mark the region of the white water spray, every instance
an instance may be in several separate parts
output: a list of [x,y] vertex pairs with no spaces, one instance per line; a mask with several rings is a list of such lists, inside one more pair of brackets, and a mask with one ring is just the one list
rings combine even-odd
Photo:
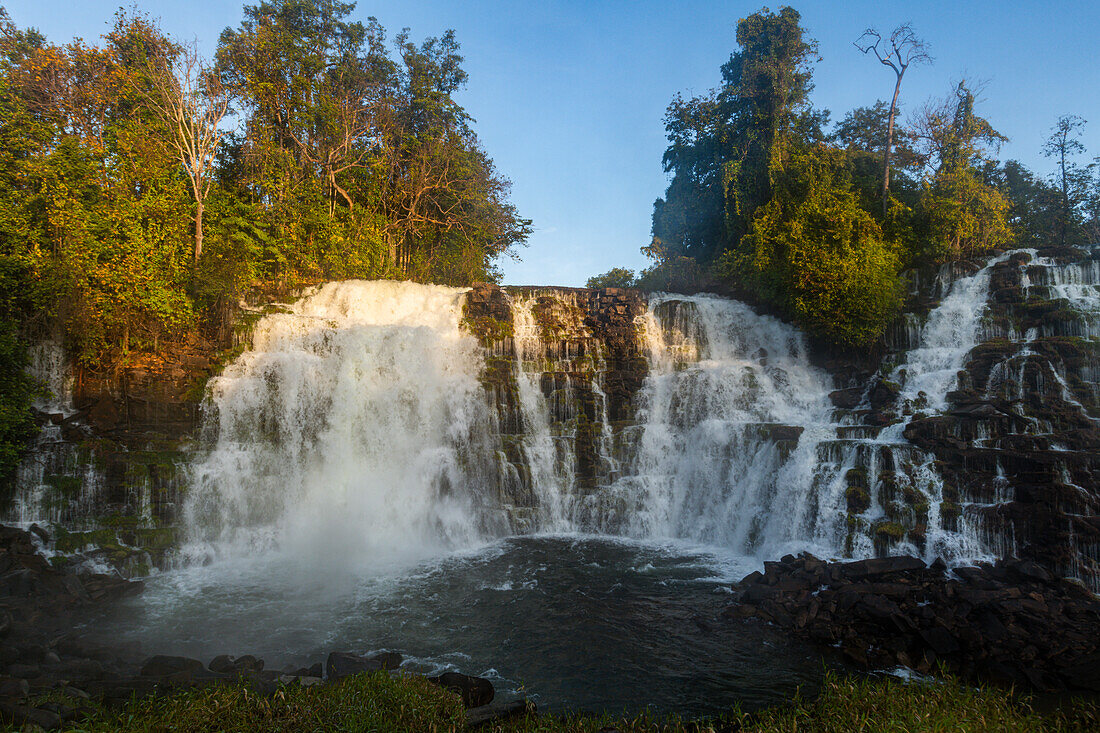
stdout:
[[211,383],[208,404],[217,437],[210,454],[196,462],[185,517],[195,541],[213,543],[222,552],[251,552],[257,545],[334,562],[366,563],[465,545],[499,531],[500,514],[486,505],[486,488],[495,479],[494,423],[478,382],[481,359],[477,342],[460,330],[462,290],[408,283],[350,281],[327,284],[281,313],[266,316],[256,325],[253,347]]

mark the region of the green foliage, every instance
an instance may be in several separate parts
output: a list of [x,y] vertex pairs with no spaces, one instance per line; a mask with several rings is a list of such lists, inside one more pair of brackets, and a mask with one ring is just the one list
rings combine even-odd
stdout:
[[[708,289],[713,280],[708,271],[695,259],[690,257],[661,254],[654,265],[639,273],[634,287],[649,292],[670,292],[692,294]],[[656,242],[647,250],[652,253],[656,248]]]
[[[365,24],[349,20],[354,4],[323,0],[272,0],[245,7],[242,24],[221,34],[216,75],[186,75],[187,51],[143,16],[120,11],[102,46],[48,44],[37,31],[21,31],[0,11],[0,255],[18,264],[23,292],[37,321],[56,316],[65,323],[67,344],[84,367],[101,371],[124,364],[134,352],[154,352],[203,328],[208,335],[225,336],[238,299],[254,286],[290,286],[342,278],[404,278],[458,284],[499,278],[496,262],[524,243],[532,228],[509,201],[509,185],[480,146],[469,116],[453,98],[467,80],[453,31],[414,45],[403,32],[388,51],[383,28],[372,19]],[[173,94],[192,103],[187,114],[197,116],[223,88],[230,91],[240,129],[226,135],[198,179],[176,150],[178,129],[162,106]],[[200,210],[204,245],[198,253]]]
[[915,213],[921,248],[915,257],[938,263],[960,258],[984,254],[1008,242],[1012,235],[1008,222],[1009,200],[982,175],[988,161],[987,151],[996,149],[1006,138],[994,129],[990,123],[974,113],[976,97],[965,82],[960,82],[953,96],[926,109],[919,125],[925,156],[934,169],[925,179]]
[[23,451],[37,432],[37,427],[30,408],[33,400],[41,394],[42,388],[25,370],[28,361],[25,343],[17,336],[17,325],[10,320],[0,320],[0,486],[4,486],[10,481]]
[[464,726],[461,700],[457,696],[419,678],[394,678],[384,674],[350,676],[335,684],[314,687],[284,686],[272,697],[260,694],[245,684],[207,687],[174,695],[149,697],[133,701],[119,711],[106,710],[80,726],[83,731],[176,731],[180,733],[275,731],[371,731],[401,733],[408,731],[438,732],[459,730]]
[[821,131],[829,113],[811,109],[811,64],[816,58],[816,44],[806,37],[798,12],[782,7],[777,14],[766,9],[742,19],[737,26],[738,49],[722,68],[722,88],[688,100],[675,96],[664,119],[669,142],[663,161],[671,180],[664,198],[654,203],[652,241],[644,250],[656,263],[638,277],[638,287],[692,291],[709,285],[714,274],[724,279],[719,288],[783,314],[820,340],[849,347],[866,345],[880,337],[902,302],[901,268],[984,254],[1010,241],[1009,200],[996,186],[1000,182],[986,154],[1005,138],[974,112],[975,94],[962,82],[949,99],[926,107],[910,129],[897,125],[893,159],[894,185],[883,203],[882,180],[890,108],[882,102],[850,111],[827,139]]
[[721,265],[723,273],[748,286],[752,292],[812,333],[845,345],[863,345],[879,337],[900,306],[901,292],[898,258],[893,248],[883,239],[882,229],[871,214],[861,207],[843,163],[843,155],[823,147],[793,153],[783,174],[776,181],[776,196],[758,210],[750,231],[734,248],[729,249]]
[[978,688],[951,677],[911,683],[889,678],[854,678],[827,674],[817,700],[796,699],[793,706],[762,711],[744,731],[807,733],[859,730],[913,733],[932,731],[971,731],[978,733],[989,731],[1093,731],[1100,721],[1100,709],[1095,704],[1081,701],[1054,712],[1038,712],[1027,698],[992,688]]
[[619,288],[629,288],[634,287],[635,281],[635,274],[633,270],[622,268],[614,268],[604,273],[590,278],[586,281],[586,287],[595,289],[599,289],[612,287]]

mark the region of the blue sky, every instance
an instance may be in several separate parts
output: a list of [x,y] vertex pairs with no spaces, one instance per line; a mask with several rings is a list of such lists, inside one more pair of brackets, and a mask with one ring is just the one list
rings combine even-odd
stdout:
[[[665,146],[662,122],[665,107],[676,92],[704,92],[719,82],[719,68],[733,51],[736,20],[761,8],[758,2],[652,1],[383,0],[359,3],[355,17],[376,16],[392,35],[406,25],[417,40],[455,28],[471,79],[459,99],[477,120],[476,129],[501,172],[513,180],[513,200],[536,227],[520,263],[504,262],[506,283],[581,285],[587,277],[620,265],[638,270],[648,264],[638,249],[648,242],[651,206],[668,183],[659,163]],[[1000,157],[1018,159],[1043,174],[1053,168],[1039,151],[1058,115],[1072,113],[1089,120],[1084,138],[1090,157],[1100,155],[1100,69],[1095,48],[1100,21],[1100,3],[1094,1],[1046,2],[959,0],[952,2],[877,2],[792,2],[823,58],[815,67],[814,105],[832,110],[834,122],[852,107],[869,104],[892,93],[893,73],[857,52],[850,44],[868,24],[886,32],[906,20],[931,44],[935,65],[910,69],[902,90],[902,101],[911,110],[932,96],[944,96],[960,78],[987,82],[979,112],[1010,138]],[[56,43],[80,36],[91,42],[107,30],[118,1],[1,0],[19,27],[36,26]],[[136,4],[180,40],[196,39],[209,54],[223,28],[240,23],[241,2],[145,0]]]

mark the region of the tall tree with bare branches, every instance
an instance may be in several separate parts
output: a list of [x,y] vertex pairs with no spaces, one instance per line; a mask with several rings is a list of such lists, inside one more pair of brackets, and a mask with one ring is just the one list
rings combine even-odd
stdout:
[[929,54],[927,44],[915,34],[911,24],[905,23],[894,29],[888,39],[883,39],[879,32],[873,28],[867,28],[853,44],[864,54],[873,53],[880,63],[892,69],[897,76],[889,113],[886,145],[884,155],[884,166],[882,192],[883,215],[887,212],[891,154],[893,145],[894,126],[898,99],[904,74],[911,64],[931,63],[933,59]]
[[170,152],[184,168],[195,203],[193,260],[196,266],[203,250],[203,216],[205,202],[213,181],[212,170],[216,154],[226,134],[220,125],[230,108],[230,94],[210,65],[203,60],[193,44],[167,49],[158,49],[145,57],[147,86],[139,86],[138,90],[144,103],[165,125],[168,131],[165,142]]
[[1064,115],[1059,118],[1042,150],[1044,156],[1056,158],[1059,165],[1058,172],[1054,175],[1055,182],[1060,191],[1061,204],[1058,219],[1060,244],[1064,246],[1067,240],[1067,235],[1079,219],[1078,210],[1086,197],[1090,171],[1077,166],[1070,158],[1086,151],[1080,140],[1081,131],[1086,121],[1077,115]]

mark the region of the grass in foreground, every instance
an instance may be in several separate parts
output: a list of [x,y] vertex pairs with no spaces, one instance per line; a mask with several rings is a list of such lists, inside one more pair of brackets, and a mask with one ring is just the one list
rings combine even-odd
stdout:
[[[477,729],[489,733],[534,733],[619,731],[623,733],[695,733],[727,731],[809,733],[830,731],[907,732],[928,731],[1100,731],[1100,704],[1078,700],[1053,712],[1036,711],[1030,700],[995,688],[976,689],[951,678],[931,683],[906,684],[896,680],[842,677],[829,673],[824,680],[820,696],[812,700],[796,698],[791,704],[748,715],[735,709],[721,719],[693,721],[642,714],[631,719],[608,715],[597,717],[531,716]],[[409,732],[440,733],[464,729],[464,713],[458,697],[415,677],[363,676],[349,678],[336,685],[301,688],[294,686],[282,689],[272,698],[261,697],[245,685],[214,687],[132,701],[120,710],[102,710],[69,731],[144,733],[160,732],[195,733],[270,731],[368,731],[372,733]]]

